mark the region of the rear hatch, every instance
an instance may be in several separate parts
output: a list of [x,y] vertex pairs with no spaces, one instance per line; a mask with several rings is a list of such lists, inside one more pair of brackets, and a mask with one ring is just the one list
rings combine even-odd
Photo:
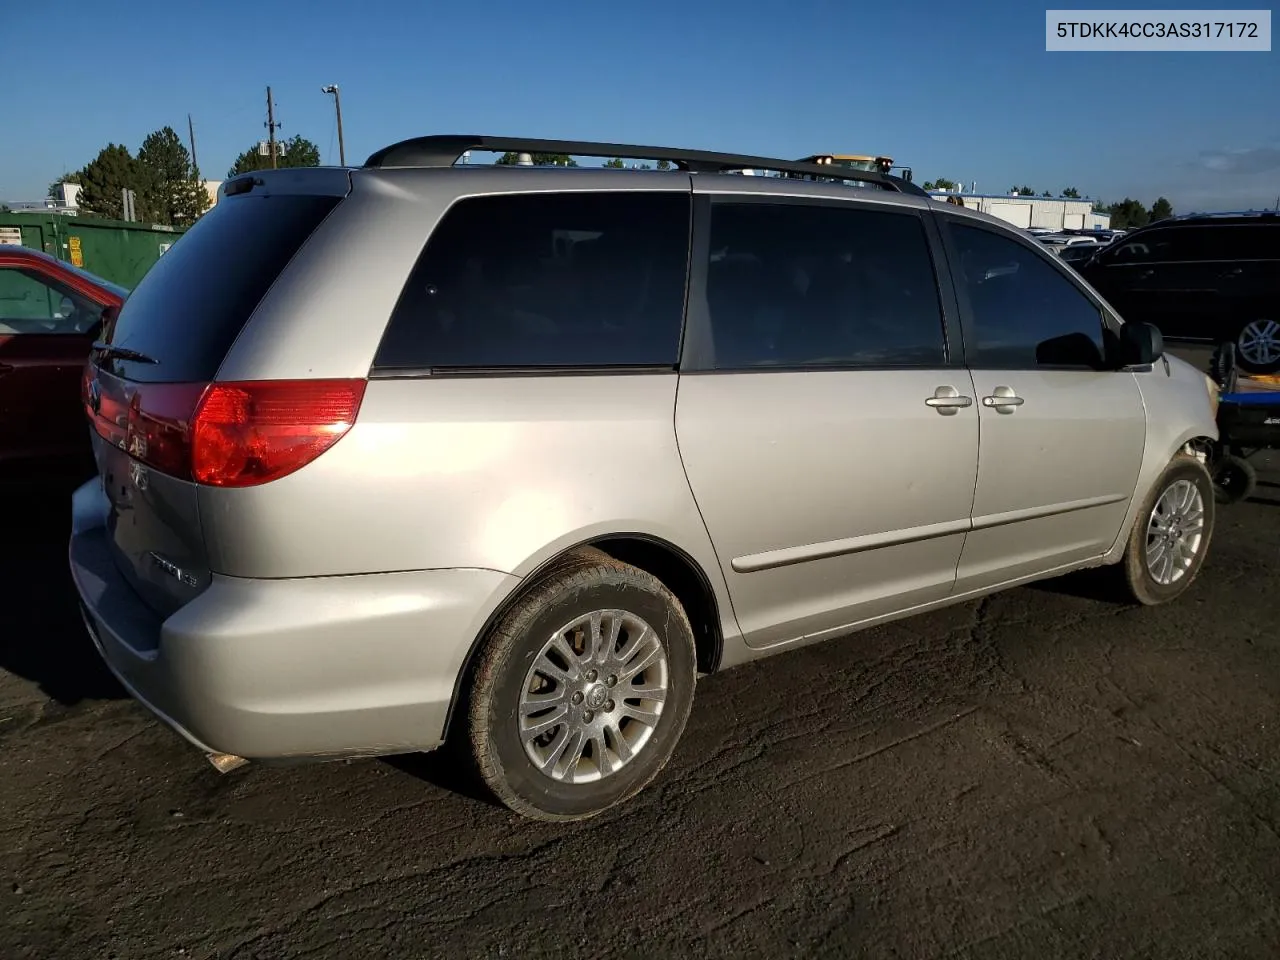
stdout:
[[223,197],[144,276],[102,338],[106,346],[94,350],[84,371],[83,398],[91,424],[99,474],[109,503],[108,532],[114,559],[126,578],[151,608],[165,617],[198,594],[211,580],[197,506],[198,481],[244,486],[244,472],[262,466],[239,457],[239,473],[229,467],[248,407],[247,392],[212,384],[231,347],[280,273],[342,197],[268,189],[269,176],[253,181],[251,190]]

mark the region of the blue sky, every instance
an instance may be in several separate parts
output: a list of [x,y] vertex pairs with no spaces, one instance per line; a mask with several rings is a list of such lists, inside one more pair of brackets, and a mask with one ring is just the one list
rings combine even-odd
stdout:
[[52,8],[36,3],[0,3],[0,33],[11,62],[0,112],[0,200],[38,199],[57,175],[85,164],[110,140],[136,148],[147,133],[168,123],[185,136],[188,111],[195,119],[198,157],[205,177],[222,178],[237,153],[264,137],[265,85],[271,83],[284,138],[299,133],[319,144],[324,162],[338,162],[332,99],[319,90],[327,82],[341,86],[348,163],[358,162],[385,143],[421,133],[485,133],[654,143],[795,157],[822,151],[887,153],[914,168],[918,182],[939,176],[977,182],[980,192],[1003,192],[1016,183],[1057,192],[1068,185],[1102,199],[1170,197],[1178,210],[1271,206],[1280,194],[1280,53],[1045,53],[1044,6],[1022,3],[900,5],[801,0],[732,3],[486,2],[271,0],[239,4],[64,0]]

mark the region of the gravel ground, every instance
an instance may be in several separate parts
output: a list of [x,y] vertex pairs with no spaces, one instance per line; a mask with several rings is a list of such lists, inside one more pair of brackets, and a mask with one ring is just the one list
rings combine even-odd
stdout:
[[97,661],[79,625],[64,572],[62,502],[23,514],[41,530],[6,540],[0,567],[0,959],[28,958],[571,957],[1247,957],[1280,956],[1280,469],[1252,502],[1221,510],[1210,560],[1190,594],[1174,606],[1138,611],[1116,604],[1095,574],[1030,587],[736,669],[701,683],[685,740],[659,782],[626,807],[579,825],[551,826],[526,822],[489,803],[443,755],[283,768],[248,767],[223,776],[124,696]]

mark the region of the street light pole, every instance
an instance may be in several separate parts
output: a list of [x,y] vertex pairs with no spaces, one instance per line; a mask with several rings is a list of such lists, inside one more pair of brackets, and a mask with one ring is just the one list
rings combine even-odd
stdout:
[[322,87],[322,92],[327,93],[331,93],[334,97],[340,158],[340,165],[345,167],[345,155],[342,118],[339,88],[337,84],[333,84]]

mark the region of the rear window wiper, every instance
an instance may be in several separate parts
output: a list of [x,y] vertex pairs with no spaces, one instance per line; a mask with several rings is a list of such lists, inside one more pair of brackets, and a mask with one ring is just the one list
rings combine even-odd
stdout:
[[130,361],[152,364],[158,364],[159,361],[143,353],[107,343],[102,341],[95,341],[92,345],[93,350],[101,352],[103,360],[112,357]]

